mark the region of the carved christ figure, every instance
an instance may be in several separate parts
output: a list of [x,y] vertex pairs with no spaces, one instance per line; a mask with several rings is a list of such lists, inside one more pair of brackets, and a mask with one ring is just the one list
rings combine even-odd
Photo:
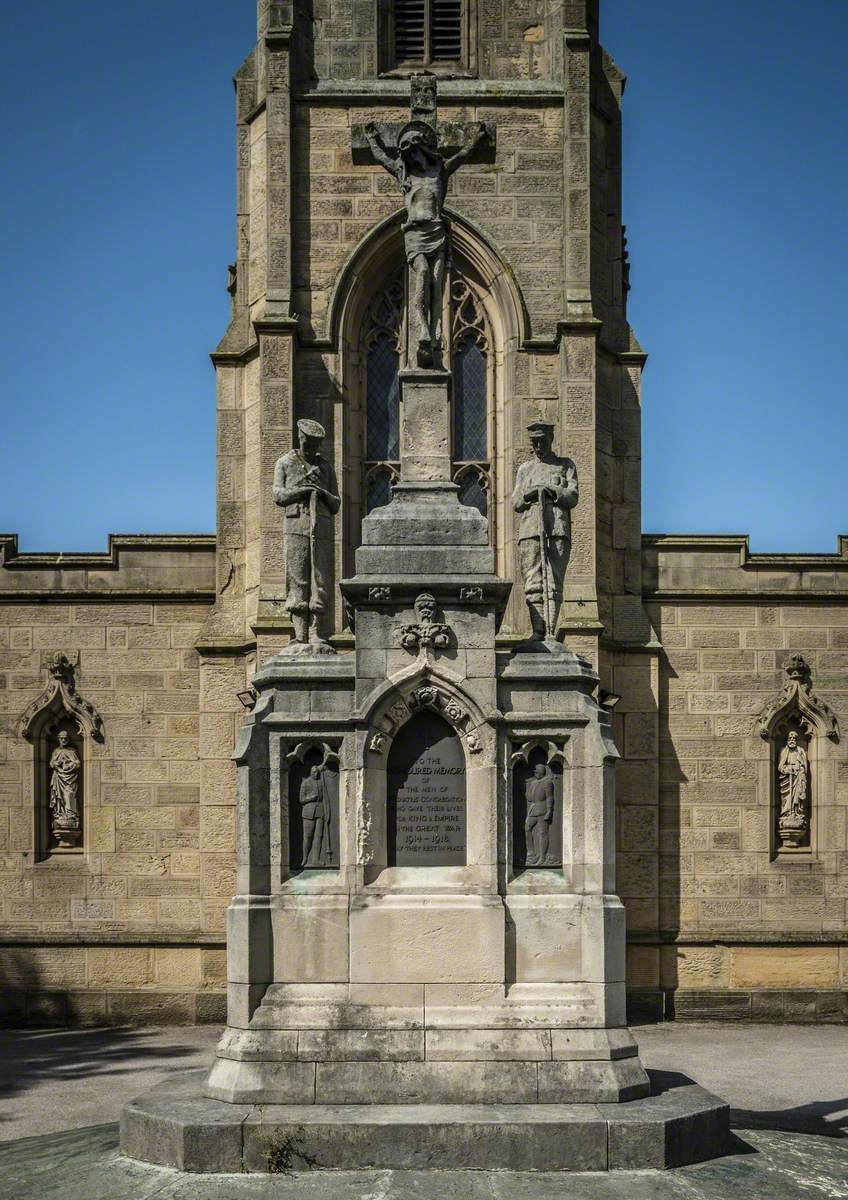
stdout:
[[525,830],[527,851],[526,862],[528,866],[545,866],[548,855],[551,823],[554,809],[554,782],[552,774],[545,764],[537,763],[533,775],[527,782],[525,796],[526,804]]
[[408,344],[408,364],[428,369],[436,364],[441,345],[441,323],[445,274],[449,263],[448,228],[442,212],[449,178],[469,158],[488,135],[484,124],[480,123],[475,140],[446,160],[438,148],[436,131],[424,121],[412,120],[405,125],[398,136],[397,149],[393,155],[383,143],[377,125],[371,121],[364,129],[374,158],[397,179],[403,193],[407,219],[402,226],[409,277]]
[[781,751],[778,762],[778,775],[780,795],[779,831],[783,834],[789,834],[792,841],[797,840],[798,835],[806,830],[807,825],[808,757],[803,747],[799,745],[797,733],[793,730],[788,733],[786,744]]
[[51,771],[49,805],[53,818],[54,829],[75,830],[79,828],[79,799],[78,795],[81,764],[78,755],[70,743],[69,733],[62,729],[58,735],[58,745],[51,755],[49,766]]

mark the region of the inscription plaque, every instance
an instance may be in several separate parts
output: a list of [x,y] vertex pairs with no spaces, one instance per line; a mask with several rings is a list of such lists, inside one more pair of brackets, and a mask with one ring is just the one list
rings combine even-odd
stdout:
[[411,718],[402,728],[393,742],[388,758],[387,785],[387,838],[388,864],[392,866],[431,866],[466,865],[466,795],[465,756],[460,739],[445,720],[430,710],[424,710]]

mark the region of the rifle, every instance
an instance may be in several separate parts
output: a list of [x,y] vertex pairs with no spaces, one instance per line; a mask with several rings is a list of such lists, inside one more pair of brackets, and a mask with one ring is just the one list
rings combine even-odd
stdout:
[[543,613],[546,630],[546,637],[555,638],[555,615],[553,611],[553,595],[550,583],[550,571],[547,550],[548,537],[545,525],[545,507],[544,487],[540,487],[538,491],[539,504],[538,509],[538,519],[540,558],[540,567],[542,582]]
[[322,803],[322,811],[324,815],[321,851],[321,862],[327,865],[332,864],[332,844],[330,834],[331,807],[326,780],[326,772],[324,768],[321,773]]

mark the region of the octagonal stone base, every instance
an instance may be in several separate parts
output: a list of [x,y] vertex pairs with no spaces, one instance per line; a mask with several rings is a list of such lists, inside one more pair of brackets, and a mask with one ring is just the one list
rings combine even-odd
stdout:
[[600,1171],[618,1169],[666,1169],[722,1155],[727,1151],[729,1108],[724,1102],[682,1076],[653,1073],[651,1095],[615,1104],[298,1104],[250,1106],[227,1103],[205,1098],[206,1072],[192,1070],[152,1088],[125,1107],[121,1117],[121,1150],[129,1157],[190,1172],[280,1172],[310,1169],[501,1169],[555,1171]]

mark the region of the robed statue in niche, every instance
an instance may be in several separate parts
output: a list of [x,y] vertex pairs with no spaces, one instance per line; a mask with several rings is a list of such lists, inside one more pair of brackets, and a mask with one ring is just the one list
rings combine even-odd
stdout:
[[57,745],[50,757],[49,766],[50,772],[49,805],[51,816],[51,830],[61,848],[74,848],[79,841],[80,823],[80,784],[81,762],[66,730],[60,730],[57,736]]
[[809,766],[807,752],[799,742],[797,731],[791,729],[778,758],[777,773],[780,795],[780,809],[778,819],[778,830],[781,840],[788,845],[797,845],[805,839],[808,828],[808,788]]

